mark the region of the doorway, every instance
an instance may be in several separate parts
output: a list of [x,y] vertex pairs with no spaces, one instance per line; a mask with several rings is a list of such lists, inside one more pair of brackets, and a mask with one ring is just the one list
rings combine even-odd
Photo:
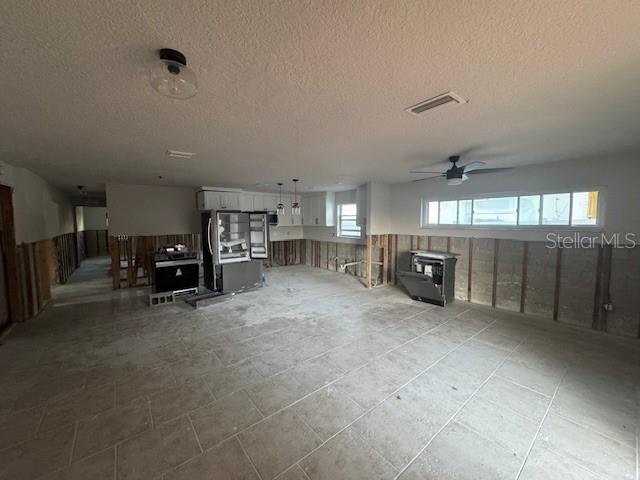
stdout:
[[17,273],[15,234],[12,196],[12,188],[0,184],[0,331],[7,327],[13,321],[21,321]]

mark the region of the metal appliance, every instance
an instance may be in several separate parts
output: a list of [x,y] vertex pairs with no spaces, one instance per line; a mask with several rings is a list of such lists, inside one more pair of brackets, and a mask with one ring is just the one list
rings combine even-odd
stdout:
[[265,259],[269,257],[269,242],[268,237],[269,225],[267,213],[263,212],[249,212],[250,244],[250,257],[253,259]]
[[398,271],[399,280],[413,299],[442,306],[455,300],[455,267],[457,259],[455,254],[444,252],[415,250],[410,252],[411,258],[410,271]]
[[153,267],[153,293],[166,292],[172,292],[175,294],[183,294],[192,293],[197,294],[199,283],[199,262],[195,253],[189,251],[182,245],[177,245],[173,246],[165,246],[154,256]]
[[[268,216],[267,212],[244,212],[223,210],[225,211],[207,211],[202,213],[202,227],[204,279],[205,286],[212,291],[223,292],[235,291],[230,288],[237,284],[247,285],[261,282],[262,272],[260,262],[260,268],[231,268],[230,265],[269,258]],[[248,279],[252,271],[255,282]]]

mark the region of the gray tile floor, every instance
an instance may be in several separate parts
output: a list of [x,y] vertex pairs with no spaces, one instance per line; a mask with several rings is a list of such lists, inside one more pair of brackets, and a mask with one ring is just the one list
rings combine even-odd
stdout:
[[144,307],[144,290],[110,291],[102,262],[87,262],[69,284],[56,288],[54,303],[36,320],[16,326],[0,348],[0,479],[181,479],[335,480],[340,479],[638,479],[638,455],[640,344],[460,302],[443,309],[412,301],[392,286],[367,291],[352,277],[303,266],[269,270],[267,287],[196,311],[181,305],[151,309]]

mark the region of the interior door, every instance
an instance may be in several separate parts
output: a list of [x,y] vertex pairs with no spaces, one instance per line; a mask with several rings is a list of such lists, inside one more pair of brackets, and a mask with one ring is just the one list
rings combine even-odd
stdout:
[[[14,233],[5,231],[8,226],[4,225],[3,218],[7,205],[4,205],[5,199],[3,194],[0,198],[0,280],[0,331],[9,324],[11,320],[11,316],[9,312],[9,293],[7,287],[7,273],[6,264],[7,266],[6,256],[8,249],[4,244],[5,242],[5,235]],[[4,189],[8,187],[0,187]]]
[[8,300],[7,283],[5,265],[4,252],[2,246],[2,242],[0,238],[0,330],[2,330],[10,321],[9,307]]

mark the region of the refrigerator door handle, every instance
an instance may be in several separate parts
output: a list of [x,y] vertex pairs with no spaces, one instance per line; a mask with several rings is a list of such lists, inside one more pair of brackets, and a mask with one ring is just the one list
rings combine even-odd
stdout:
[[208,234],[208,245],[209,251],[212,257],[213,257],[213,252],[211,242],[212,224],[212,220],[213,219],[209,218],[207,230]]

